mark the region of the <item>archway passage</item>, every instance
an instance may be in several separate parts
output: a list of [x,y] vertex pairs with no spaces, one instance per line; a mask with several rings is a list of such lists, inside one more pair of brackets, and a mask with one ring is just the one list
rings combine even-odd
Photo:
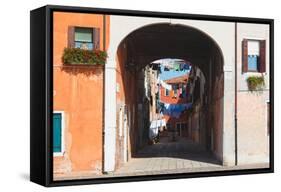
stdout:
[[[117,56],[117,115],[118,124],[117,129],[117,148],[116,153],[117,167],[121,167],[126,162],[136,158],[171,157],[196,161],[217,162],[222,161],[223,98],[224,87],[223,74],[223,57],[219,47],[213,39],[206,34],[199,30],[188,26],[178,25],[174,25],[167,23],[161,23],[143,27],[134,31],[125,38],[118,47]],[[164,58],[176,58],[188,62],[192,69],[188,73],[186,85],[188,92],[187,101],[193,105],[184,111],[186,118],[185,124],[188,135],[186,139],[180,139],[176,141],[159,144],[151,143],[151,139],[149,135],[149,128],[153,120],[153,114],[157,113],[157,96],[152,89],[157,83],[158,72],[154,68],[155,61]]]

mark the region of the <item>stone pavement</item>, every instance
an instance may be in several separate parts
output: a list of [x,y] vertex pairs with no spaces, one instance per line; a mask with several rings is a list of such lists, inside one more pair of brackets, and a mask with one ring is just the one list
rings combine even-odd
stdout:
[[174,142],[168,140],[168,138],[162,138],[159,143],[145,147],[138,152],[136,156],[132,158],[129,162],[115,172],[117,174],[137,174],[153,172],[161,173],[165,174],[166,173],[185,170],[188,169],[194,169],[206,167],[221,167],[220,163],[208,152],[204,150],[204,149],[201,145],[193,143],[189,140],[180,138],[178,141]]
[[220,162],[215,159],[211,153],[206,151],[200,144],[196,144],[189,140],[179,138],[179,140],[175,142],[168,141],[168,138],[162,138],[159,143],[153,145],[147,146],[138,152],[138,154],[122,167],[113,173],[113,175],[118,176],[124,176],[128,175],[132,176],[137,175],[144,175],[165,174],[180,173],[197,172],[220,171],[228,170],[247,169],[264,168],[268,168],[270,164],[257,164],[234,166],[222,166]]
[[77,175],[56,177],[56,180],[80,179],[93,178],[117,177],[145,175],[166,174],[180,173],[197,172],[219,171],[230,170],[245,169],[264,168],[268,168],[270,164],[257,164],[234,166],[223,166],[213,157],[211,153],[207,152],[202,146],[194,143],[186,139],[180,139],[176,142],[172,142],[166,138],[162,138],[159,143],[152,145],[147,146],[140,150],[135,157],[132,157],[130,161],[125,164],[120,168],[114,172],[106,174],[100,175],[95,175],[92,173],[87,174],[87,173]]

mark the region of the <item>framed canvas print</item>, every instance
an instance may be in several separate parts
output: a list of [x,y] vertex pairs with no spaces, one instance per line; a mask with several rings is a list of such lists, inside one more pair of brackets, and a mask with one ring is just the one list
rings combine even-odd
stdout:
[[269,19],[200,15],[91,8],[48,5],[31,11],[31,133],[30,175],[31,181],[46,186],[52,186],[166,179],[260,173],[273,173],[273,20]]

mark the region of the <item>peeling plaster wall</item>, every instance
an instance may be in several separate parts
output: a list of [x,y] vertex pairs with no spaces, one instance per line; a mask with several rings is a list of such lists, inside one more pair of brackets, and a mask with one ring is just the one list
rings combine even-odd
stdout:
[[[137,88],[138,90],[137,83],[137,75],[135,72],[127,70],[125,66],[126,61],[127,57],[127,52],[126,43],[121,44],[117,52],[116,61],[116,83],[118,87],[118,91],[116,91],[116,97],[117,111],[121,105],[126,106],[126,111],[127,115],[122,118],[127,118],[126,125],[126,129],[124,133],[123,137],[120,137],[119,134],[116,134],[116,143],[117,141],[115,154],[116,155],[115,162],[115,169],[119,167],[126,161],[124,157],[124,152],[125,150],[129,159],[130,159],[132,155],[136,150],[137,132]],[[117,131],[118,133],[120,130],[118,119],[116,123]],[[118,114],[120,113],[115,111],[116,118],[119,118]]]

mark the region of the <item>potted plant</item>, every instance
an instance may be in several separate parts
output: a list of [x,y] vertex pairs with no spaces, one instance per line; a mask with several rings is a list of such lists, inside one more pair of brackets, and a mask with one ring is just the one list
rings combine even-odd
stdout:
[[250,76],[247,78],[247,82],[248,88],[251,92],[252,91],[262,90],[264,88],[265,84],[264,76]]
[[106,62],[107,55],[106,51],[98,50],[88,50],[77,48],[65,48],[63,54],[62,58],[62,62],[67,65],[104,65]]

